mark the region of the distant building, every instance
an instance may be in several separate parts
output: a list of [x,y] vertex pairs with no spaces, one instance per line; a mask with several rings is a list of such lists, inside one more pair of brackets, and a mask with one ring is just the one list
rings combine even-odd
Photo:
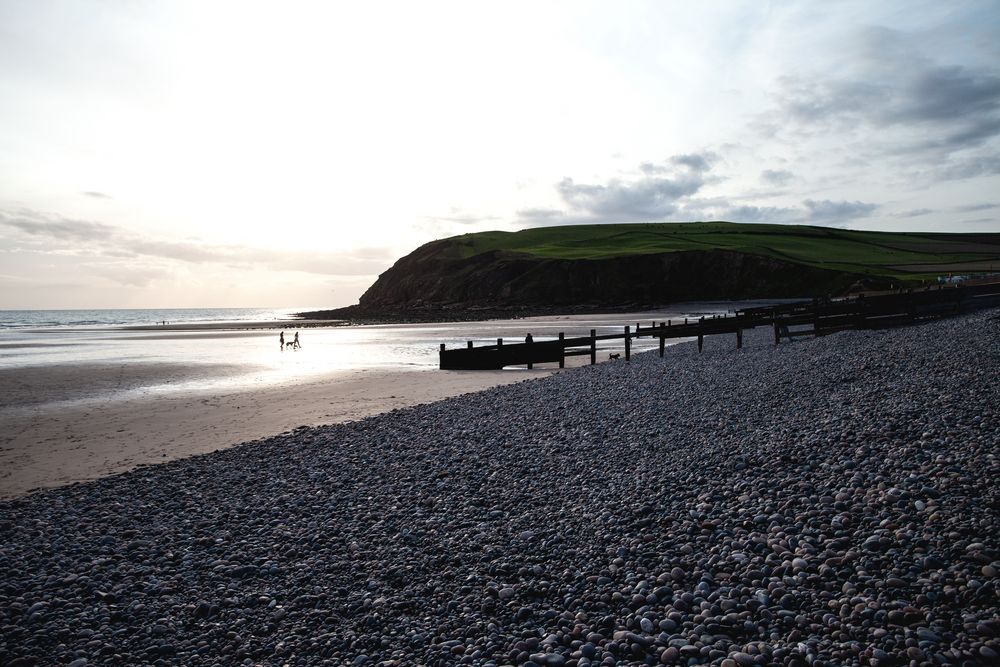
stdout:
[[942,275],[937,277],[937,282],[940,284],[959,284],[970,281],[979,280],[994,279],[1000,277],[1000,273],[991,272],[989,273],[984,272],[975,274],[959,275],[948,274],[947,276]]

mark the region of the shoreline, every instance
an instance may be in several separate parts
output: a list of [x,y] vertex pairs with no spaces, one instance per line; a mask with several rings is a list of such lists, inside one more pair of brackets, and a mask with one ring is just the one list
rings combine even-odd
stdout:
[[325,320],[317,319],[291,319],[287,320],[267,321],[211,322],[197,322],[174,324],[128,325],[110,326],[109,330],[138,332],[145,331],[179,332],[192,331],[258,331],[282,329],[343,327],[352,325],[349,321],[334,319]]
[[0,536],[6,571],[0,617],[0,662],[18,664],[224,664],[468,664],[480,667],[535,664],[571,667],[636,664],[688,665],[991,664],[1000,659],[1000,543],[997,531],[1000,413],[1000,309],[903,328],[844,332],[775,346],[768,330],[747,332],[742,350],[713,336],[700,355],[690,343],[634,357],[630,363],[603,363],[342,424],[293,430],[212,453],[0,502]]
[[[261,321],[72,328],[22,334],[20,339],[3,343],[12,359],[0,371],[0,498],[14,498],[34,490],[96,479],[137,467],[205,453],[282,433],[298,427],[343,422],[558,372],[556,364],[491,372],[468,373],[437,370],[436,351],[438,338],[454,342],[498,334],[491,322],[466,328],[397,335],[397,325],[361,330],[354,337],[343,323],[320,322],[325,328],[306,335],[306,349],[303,353],[278,352],[270,338],[283,328],[289,338],[302,322]],[[614,313],[603,316],[569,315],[540,318],[550,331],[618,322]],[[587,363],[582,356],[567,360],[568,369]],[[714,309],[715,304],[696,304],[696,309]],[[519,331],[530,318],[512,325]],[[371,354],[373,363],[366,362],[359,354]],[[546,335],[532,326],[537,338]]]
[[796,302],[803,298],[776,298],[772,299],[747,299],[688,301],[655,305],[628,303],[624,304],[497,308],[490,307],[417,309],[397,311],[382,309],[366,309],[357,304],[328,310],[308,311],[295,314],[313,322],[336,321],[352,325],[385,324],[437,324],[451,322],[487,322],[497,320],[517,320],[537,318],[552,318],[581,317],[663,311],[683,311],[693,307],[752,304],[756,306]]
[[94,383],[104,387],[116,381],[117,367],[109,365],[70,364],[48,367],[29,397],[0,411],[0,499],[12,499],[36,491],[119,474],[135,468],[230,448],[307,426],[312,427],[358,419],[557,372],[551,368],[470,374],[435,370],[364,370],[344,371],[258,387],[218,388],[211,390],[184,389],[148,390],[141,382],[174,374],[177,383],[201,376],[205,369],[166,364],[131,368],[132,382],[111,393],[93,393]]

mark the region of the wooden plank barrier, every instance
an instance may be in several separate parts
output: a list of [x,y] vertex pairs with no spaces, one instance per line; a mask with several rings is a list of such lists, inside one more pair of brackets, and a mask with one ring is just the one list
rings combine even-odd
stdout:
[[736,349],[743,348],[743,331],[761,326],[773,326],[775,344],[800,337],[826,335],[849,329],[880,328],[905,325],[920,320],[945,317],[986,307],[1000,306],[1000,281],[975,285],[950,286],[933,289],[854,297],[833,301],[814,300],[737,310],[733,316],[686,318],[676,325],[670,320],[658,324],[654,321],[644,328],[637,321],[634,332],[628,324],[622,333],[598,335],[594,328],[588,336],[568,338],[561,332],[556,340],[504,344],[503,338],[497,338],[497,345],[475,346],[470,340],[464,348],[447,349],[444,343],[440,345],[440,368],[444,370],[476,370],[499,369],[509,366],[555,363],[564,369],[566,356],[589,355],[591,364],[597,364],[597,346],[600,341],[623,340],[625,361],[630,360],[633,339],[644,337],[658,338],[659,356],[664,356],[666,339],[695,338],[701,353],[706,335],[736,335]]

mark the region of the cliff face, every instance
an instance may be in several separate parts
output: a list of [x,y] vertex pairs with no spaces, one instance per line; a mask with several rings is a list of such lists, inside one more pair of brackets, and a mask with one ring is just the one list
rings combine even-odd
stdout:
[[842,293],[859,280],[859,275],[821,269],[761,256],[725,250],[688,251],[626,256],[595,260],[552,259],[507,251],[493,251],[460,259],[451,242],[447,240],[429,243],[398,261],[363,294],[358,306],[367,312],[478,309],[509,310],[561,307],[619,307],[627,305],[655,305],[692,300],[809,297]]

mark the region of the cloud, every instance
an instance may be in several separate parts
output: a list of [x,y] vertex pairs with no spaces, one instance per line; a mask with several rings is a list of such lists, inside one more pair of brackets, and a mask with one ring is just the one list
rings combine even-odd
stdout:
[[110,195],[103,193],[95,191],[86,191],[81,194],[89,197],[103,199],[114,199]]
[[794,178],[794,174],[792,172],[784,170],[776,170],[766,169],[761,172],[761,179],[767,183],[774,186],[782,186],[786,185]]
[[994,203],[982,203],[976,204],[958,206],[955,210],[961,212],[971,212],[987,210],[991,210],[996,208],[1000,208],[1000,204]]
[[750,204],[733,204],[722,197],[710,200],[691,200],[682,211],[685,220],[721,220],[744,223],[809,224],[834,225],[846,223],[856,219],[868,217],[878,209],[878,205],[858,201],[804,200],[801,206],[762,206]]
[[499,216],[474,214],[459,208],[452,207],[448,214],[419,216],[413,226],[423,234],[435,238],[443,238],[462,233],[480,231],[488,227],[499,228],[504,227],[505,219]]
[[571,210],[587,214],[603,220],[629,221],[661,217],[673,213],[678,199],[694,194],[702,187],[701,178],[661,178],[647,177],[631,182],[614,179],[602,184],[576,183],[572,178],[565,178],[555,186],[558,194]]
[[138,237],[124,238],[116,245],[122,250],[138,256],[148,256],[194,263],[222,261],[231,261],[232,252],[231,248],[224,246],[201,245],[191,242],[177,242],[147,239]]
[[449,215],[429,216],[423,216],[423,219],[435,223],[449,223],[463,225],[473,225],[485,223],[494,223],[501,220],[500,216],[487,215],[487,216],[471,214],[456,208],[451,208]]
[[[0,211],[0,230],[6,228],[18,234],[43,241],[32,251],[54,254],[92,255],[107,258],[109,265],[139,259],[155,259],[194,264],[211,263],[246,268],[261,268],[329,275],[372,275],[382,272],[395,257],[386,248],[368,248],[346,253],[326,253],[318,251],[285,251],[236,245],[221,245],[140,237],[121,228],[102,223],[75,220],[21,210],[15,214]],[[156,275],[147,273],[149,280]]]
[[662,220],[675,214],[682,206],[682,202],[699,192],[709,179],[708,174],[718,157],[715,153],[707,152],[676,155],[660,163],[644,162],[638,166],[639,175],[614,177],[602,183],[583,183],[567,176],[553,186],[566,209],[542,208],[526,208],[517,212],[517,223],[527,226],[565,224],[636,222]]
[[[696,196],[712,180],[711,169],[720,158],[713,152],[672,156],[660,163],[643,162],[639,166],[640,176],[629,179],[621,177],[610,179],[603,183],[579,183],[568,176],[555,184],[555,190],[565,205],[563,209],[547,207],[521,209],[516,212],[516,224],[527,227],[553,225],[676,220],[724,220],[738,222],[796,223],[836,225],[871,216],[880,206],[870,202],[804,199],[799,206],[762,206],[751,203],[737,204],[730,198],[721,197],[709,198]],[[795,177],[791,172],[765,170],[761,176],[777,182],[784,182]]]
[[130,265],[126,266],[104,264],[88,263],[84,268],[87,273],[98,276],[116,284],[128,287],[145,288],[155,283],[172,277],[172,272],[160,268]]
[[823,200],[819,201],[808,199],[802,202],[806,211],[806,221],[817,223],[836,223],[843,222],[858,218],[868,217],[878,209],[878,205],[856,201],[839,201]]
[[922,36],[876,27],[863,30],[844,52],[852,54],[832,72],[810,71],[780,77],[775,97],[779,110],[769,112],[763,124],[777,134],[785,127],[798,134],[863,138],[859,146],[872,155],[891,155],[932,165],[943,179],[958,179],[1000,173],[1000,161],[987,146],[1000,135],[1000,69],[994,65],[975,67],[971,65],[935,62],[926,57]]
[[911,76],[903,78],[902,85],[893,90],[894,98],[890,104],[883,106],[880,114],[885,122],[934,121],[951,121],[957,117],[988,121],[988,125],[996,125],[995,113],[1000,107],[1000,78],[994,71],[978,71],[955,65],[949,66],[929,66],[917,69]]
[[639,165],[640,172],[650,176],[674,173],[677,167],[685,167],[692,172],[701,173],[709,171],[720,158],[714,151],[705,151],[698,153],[681,154],[673,156],[662,163],[644,162]]
[[804,124],[847,123],[860,121],[877,128],[901,126],[938,126],[946,132],[941,138],[920,142],[916,145],[943,146],[955,150],[976,145],[1000,133],[1000,119],[996,118],[1000,104],[1000,77],[992,72],[974,72],[961,67],[929,67],[912,71],[913,62],[909,73],[901,65],[897,77],[887,81],[877,82],[842,80],[809,81],[792,78],[785,79],[783,106],[788,116]]
[[801,209],[787,207],[741,205],[724,207],[718,210],[717,218],[733,222],[756,223],[794,223],[802,220],[803,214]]
[[933,209],[925,208],[919,208],[893,214],[893,217],[902,218],[920,217],[926,215],[937,212]]
[[517,218],[522,221],[540,226],[548,224],[558,224],[566,215],[564,211],[558,209],[544,208],[528,208],[519,210],[516,213]]
[[943,180],[960,180],[1000,174],[1000,156],[981,156],[979,157],[961,158],[952,160],[936,169],[936,174]]
[[701,173],[709,171],[718,159],[718,155],[710,151],[706,151],[701,153],[685,154],[673,156],[670,161],[677,165],[685,166],[694,172]]
[[328,253],[317,251],[273,251],[265,249],[240,249],[236,254],[236,262],[250,266],[265,266],[274,270],[295,271],[331,276],[366,276],[375,275],[385,270],[397,257],[387,249],[380,248],[356,249],[350,253]]
[[116,228],[106,224],[65,218],[53,218],[29,211],[21,211],[14,213],[0,211],[0,224],[13,228],[32,236],[46,237],[63,241],[72,241],[84,243],[96,241],[105,241],[111,239],[116,233]]

